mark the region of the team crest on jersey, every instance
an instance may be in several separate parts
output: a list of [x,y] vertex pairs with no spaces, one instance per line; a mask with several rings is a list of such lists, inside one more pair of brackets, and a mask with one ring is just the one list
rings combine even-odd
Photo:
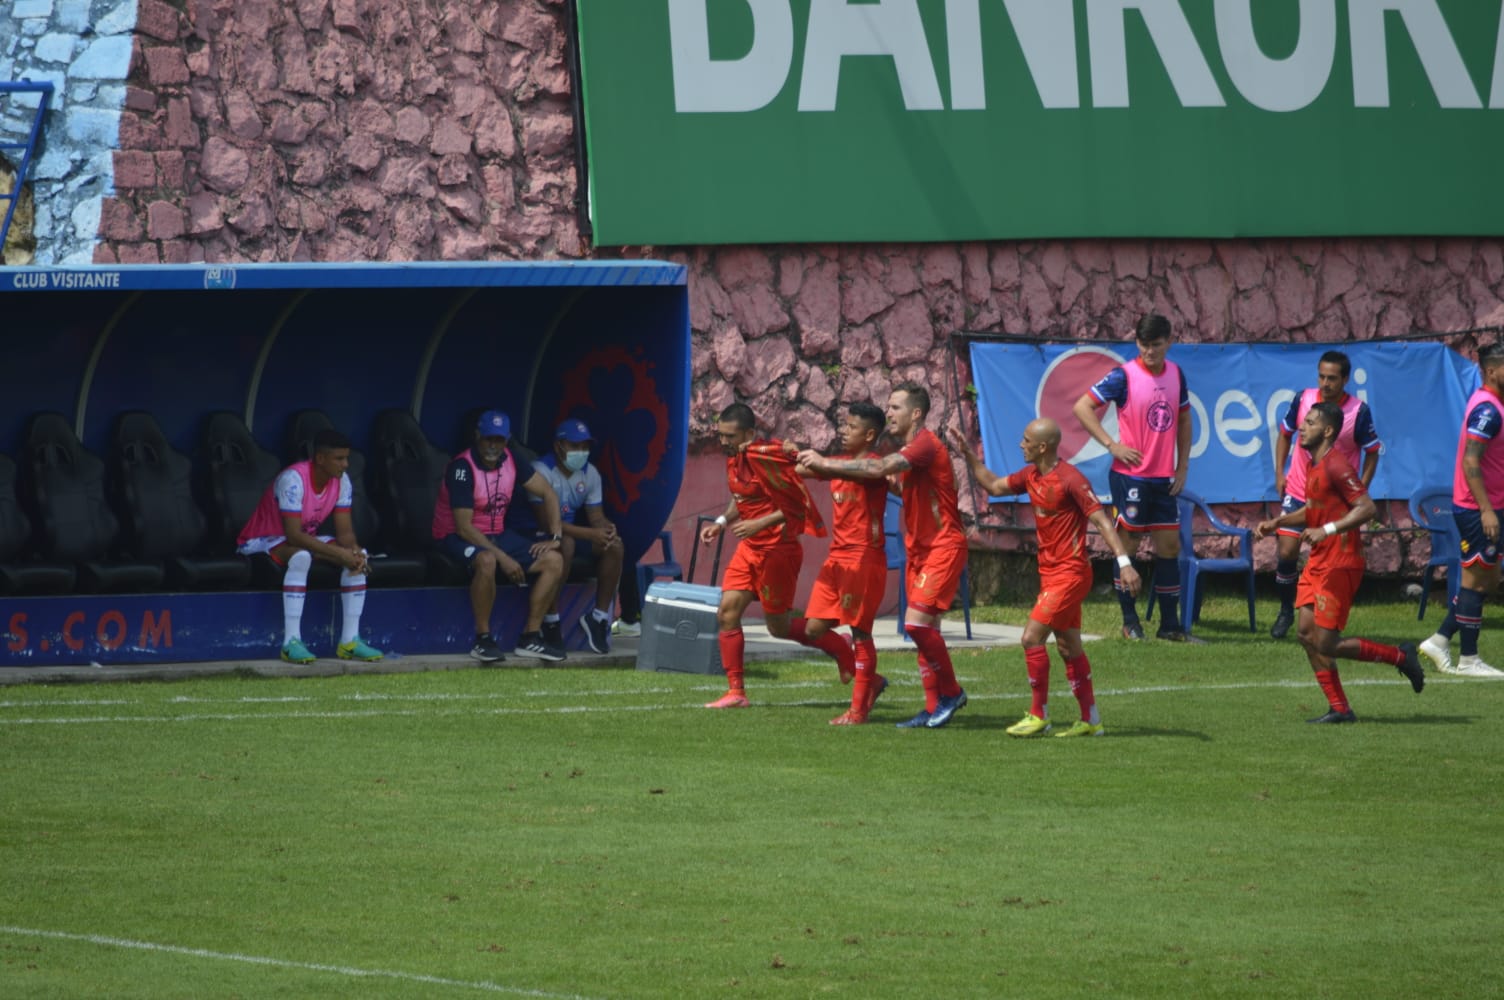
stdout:
[[1162,433],[1170,430],[1174,423],[1174,413],[1169,404],[1162,398],[1154,401],[1147,410],[1146,419],[1149,429],[1157,433]]

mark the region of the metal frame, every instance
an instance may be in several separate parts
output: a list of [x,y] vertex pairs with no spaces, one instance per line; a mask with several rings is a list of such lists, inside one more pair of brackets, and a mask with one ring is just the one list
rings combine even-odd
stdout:
[[49,108],[54,89],[53,83],[25,80],[18,82],[0,82],[0,97],[18,93],[38,93],[40,97],[26,142],[22,143],[0,143],[0,150],[21,149],[22,154],[18,164],[14,189],[10,194],[0,194],[0,198],[9,201],[0,230],[0,253],[3,253],[13,216],[22,194],[43,120]]

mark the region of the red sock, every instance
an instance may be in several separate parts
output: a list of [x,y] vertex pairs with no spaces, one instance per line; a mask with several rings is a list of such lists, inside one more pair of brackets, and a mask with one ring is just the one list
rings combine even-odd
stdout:
[[1089,660],[1084,653],[1064,660],[1067,678],[1080,708],[1082,720],[1096,725],[1099,721],[1095,700]]
[[854,648],[854,662],[855,676],[851,703],[853,711],[862,712],[866,711],[871,688],[875,675],[875,646],[871,639],[856,640]]
[[925,696],[926,710],[932,713],[938,708],[938,677],[932,665],[923,652],[919,652],[917,658],[919,672],[922,686]]
[[846,638],[836,631],[828,630],[817,639],[809,637],[807,626],[807,618],[797,617],[790,621],[788,638],[799,643],[821,651],[832,657],[836,662],[842,683],[849,682],[856,672],[853,650]]
[[1339,712],[1349,712],[1350,708],[1336,668],[1324,670],[1315,670],[1315,676],[1327,698],[1332,709]]
[[935,673],[938,693],[941,697],[952,698],[961,692],[961,688],[956,678],[946,645],[938,630],[932,627],[919,625],[907,625],[906,629],[919,651],[930,663]]
[[744,631],[740,628],[719,633],[718,638],[723,669],[727,676],[729,689],[734,692],[744,692],[744,654],[745,644]]
[[1040,645],[1024,649],[1028,679],[1032,697],[1030,713],[1039,718],[1047,718],[1050,663],[1047,647]]
[[1358,661],[1387,663],[1396,666],[1401,666],[1405,660],[1405,654],[1397,647],[1359,638],[1358,643],[1358,652],[1356,657]]

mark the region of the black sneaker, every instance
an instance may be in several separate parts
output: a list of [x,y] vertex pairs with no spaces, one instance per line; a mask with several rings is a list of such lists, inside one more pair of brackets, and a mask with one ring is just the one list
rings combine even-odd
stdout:
[[521,633],[514,651],[514,655],[555,662],[565,660],[565,655],[562,649],[549,645],[544,638],[544,633],[540,631]]
[[1294,616],[1293,611],[1281,608],[1270,630],[1270,636],[1276,640],[1285,638],[1294,624]]
[[483,663],[496,663],[503,662],[505,658],[502,651],[491,636],[488,634],[484,636],[478,637],[470,652],[471,657]]
[[610,650],[610,621],[597,618],[593,613],[588,613],[581,618],[581,624],[586,634],[587,644],[592,651],[598,654],[607,654]]
[[552,622],[544,621],[541,632],[544,642],[550,646],[560,650],[564,649],[565,644],[563,639],[561,622],[556,621]]
[[1409,680],[1415,693],[1420,693],[1424,687],[1425,681],[1424,671],[1419,659],[1417,645],[1411,641],[1400,645],[1400,650],[1405,654],[1405,662],[1397,667],[1398,672]]
[[1196,645],[1203,645],[1207,642],[1187,632],[1175,629],[1161,629],[1156,634],[1156,638],[1162,641],[1175,642]]
[[1319,717],[1307,720],[1308,724],[1328,724],[1355,723],[1358,719],[1353,711],[1340,712],[1333,709]]
[[1145,634],[1141,624],[1136,621],[1130,624],[1124,624],[1122,627],[1122,638],[1133,641],[1141,641],[1145,639]]

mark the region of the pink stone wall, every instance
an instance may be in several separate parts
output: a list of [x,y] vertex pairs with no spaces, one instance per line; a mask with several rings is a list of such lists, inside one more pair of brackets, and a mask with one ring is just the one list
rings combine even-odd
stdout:
[[[467,259],[510,259],[591,256],[575,221],[576,176],[563,0],[513,0],[500,4],[352,0],[188,1],[182,9],[158,0],[143,0],[116,165],[117,194],[106,202],[96,259],[101,262]],[[929,384],[936,404],[931,427],[957,423],[949,376],[948,333],[960,329],[1121,339],[1147,309],[1167,314],[1182,340],[1334,342],[1427,330],[1445,334],[1504,323],[1504,243],[1493,239],[1103,241],[606,249],[598,254],[664,257],[688,266],[694,341],[693,450],[708,451],[713,415],[736,397],[749,401],[770,433],[823,447],[833,443],[833,422],[847,400],[885,398],[893,382],[913,378]],[[692,481],[683,502],[675,526],[723,503],[725,485]],[[691,476],[719,476],[715,462],[694,462]],[[1014,544],[984,529],[982,545]]]

